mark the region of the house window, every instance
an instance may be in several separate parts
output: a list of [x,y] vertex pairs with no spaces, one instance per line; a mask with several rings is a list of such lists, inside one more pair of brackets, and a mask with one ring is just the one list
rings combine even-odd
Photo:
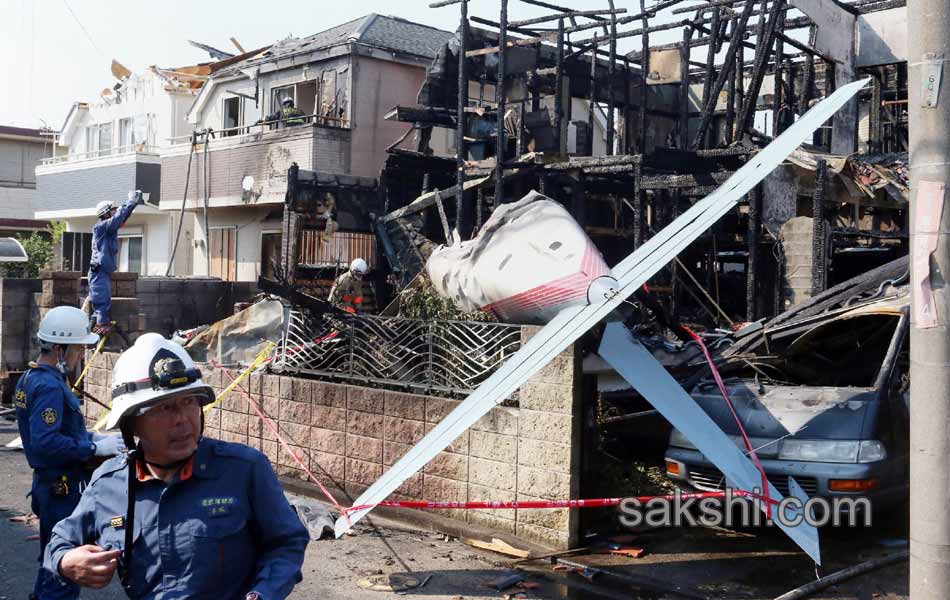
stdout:
[[262,233],[261,244],[261,267],[260,271],[262,276],[271,279],[275,278],[275,269],[278,265],[281,257],[281,247],[282,235],[280,231],[266,231]]
[[318,89],[318,82],[314,80],[297,83],[295,92],[296,98],[296,106],[304,113],[308,115],[315,113],[315,106]]
[[210,228],[209,252],[210,256],[209,275],[227,281],[235,281],[237,277],[236,243],[237,233],[237,227],[227,227],[223,228]]
[[112,144],[112,137],[113,127],[111,122],[109,123],[104,123],[99,125],[98,130],[98,156],[106,156],[111,154]]
[[64,232],[62,239],[62,268],[66,271],[79,271],[84,273],[88,272],[91,257],[92,241],[92,233],[70,232]]
[[135,272],[143,275],[143,238],[140,234],[134,236],[121,236],[119,239],[119,247],[117,265],[117,270],[128,272]]
[[296,107],[296,94],[295,85],[288,85],[271,89],[271,99],[272,113],[276,113],[280,111],[284,100],[288,98],[294,101]]
[[222,127],[225,131],[221,132],[223,136],[232,136],[240,133],[239,127],[243,124],[243,98],[238,97],[223,99],[223,118]]
[[87,126],[85,129],[86,139],[86,152],[89,157],[95,156],[95,154],[98,150],[99,138],[99,124]]
[[118,152],[127,152],[133,150],[134,146],[137,142],[134,127],[135,125],[133,117],[119,119],[119,131]]

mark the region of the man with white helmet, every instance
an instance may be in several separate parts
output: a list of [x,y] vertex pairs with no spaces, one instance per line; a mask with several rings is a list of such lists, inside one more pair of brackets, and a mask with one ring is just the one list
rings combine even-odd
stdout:
[[351,263],[348,271],[340,275],[334,282],[329,294],[328,301],[332,304],[341,308],[347,312],[354,313],[361,312],[364,301],[363,292],[363,280],[369,270],[366,261],[362,258],[356,258]]
[[92,254],[88,276],[89,288],[89,297],[96,319],[97,331],[106,332],[111,328],[111,292],[110,283],[111,275],[116,269],[116,259],[119,247],[118,240],[118,232],[139,204],[144,204],[142,192],[138,190],[129,192],[127,202],[118,210],[110,201],[103,201],[97,204],[96,213],[99,220],[93,227]]
[[[120,436],[101,436],[87,431],[79,400],[72,392],[67,377],[74,375],[82,359],[85,347],[98,341],[99,335],[89,332],[89,320],[83,312],[73,307],[58,307],[49,311],[41,322],[37,335],[42,353],[18,381],[14,396],[19,431],[28,463],[34,470],[31,492],[31,505],[40,522],[40,560],[56,523],[70,514],[79,502],[80,495],[89,478],[86,462],[94,456],[113,456],[123,448]],[[75,585],[64,585],[41,568],[35,580],[32,597],[41,599],[79,598],[79,588]]]
[[172,598],[242,600],[253,599],[278,600],[285,598],[302,578],[300,571],[309,535],[286,499],[268,460],[259,452],[244,445],[203,438],[204,415],[202,407],[214,401],[213,390],[202,382],[200,371],[182,347],[153,333],[143,335],[117,359],[113,373],[113,405],[105,427],[120,430],[131,453],[105,462],[95,473],[74,513],[55,527],[44,561],[45,567],[63,578],[94,589],[108,585],[117,569],[128,597],[137,599]]

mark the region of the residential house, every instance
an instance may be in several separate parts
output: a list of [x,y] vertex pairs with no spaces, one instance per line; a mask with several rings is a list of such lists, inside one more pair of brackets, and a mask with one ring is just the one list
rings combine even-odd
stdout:
[[35,219],[33,205],[36,187],[35,169],[42,159],[51,155],[53,147],[53,133],[45,130],[0,125],[0,237],[10,237],[15,235],[44,229],[47,223]]
[[98,102],[74,102],[56,139],[53,154],[36,167],[35,219],[65,221],[67,228],[62,247],[63,268],[87,271],[90,259],[92,229],[96,221],[95,205],[104,199],[122,204],[129,190],[140,189],[149,195],[148,204],[138,208],[120,232],[119,270],[137,271],[144,275],[165,275],[173,236],[173,217],[158,208],[161,197],[161,169],[159,149],[191,131],[186,116],[200,88],[213,71],[246,56],[241,54],[233,59],[173,69],[150,67],[141,74],[133,73],[115,61],[111,68],[117,83],[104,89]]
[[[453,33],[392,17],[371,14],[307,37],[284,39],[263,52],[215,72],[203,86],[188,114],[188,123],[195,131],[206,132],[194,145],[186,134],[161,152],[162,178],[160,209],[171,214],[185,214],[182,237],[175,260],[175,274],[215,275],[228,280],[256,280],[279,253],[288,170],[295,162],[300,169],[324,174],[377,177],[386,159],[386,148],[405,135],[409,125],[383,119],[390,107],[415,102],[428,65]],[[359,254],[374,262],[375,235],[340,222],[336,232],[328,235],[304,260],[314,265],[345,264]],[[279,111],[283,98],[291,98],[304,114],[301,124],[268,121],[268,116]],[[431,147],[442,154],[455,146],[446,130],[433,136]]]

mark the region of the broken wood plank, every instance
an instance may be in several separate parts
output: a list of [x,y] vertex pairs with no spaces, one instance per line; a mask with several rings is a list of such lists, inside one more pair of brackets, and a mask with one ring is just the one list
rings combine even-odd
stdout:
[[[436,192],[430,192],[420,196],[410,204],[380,217],[381,223],[386,223],[423,210],[435,205],[436,197]],[[465,182],[464,187],[465,191],[479,187],[489,181],[490,177],[486,176],[470,180]],[[440,193],[441,200],[444,200],[455,197],[457,192],[457,187],[452,187]]]
[[534,561],[539,560],[543,560],[580,554],[587,552],[591,550],[591,546],[585,546],[577,548],[535,556],[530,556],[526,558],[512,562],[512,566]]
[[[505,48],[538,44],[546,40],[550,40],[556,38],[556,34],[549,32],[542,32],[539,36],[528,38],[522,38],[508,41]],[[490,47],[467,51],[465,57],[475,57],[488,55],[498,53],[501,46],[492,46]]]
[[465,544],[478,548],[493,551],[499,553],[524,559],[530,557],[530,551],[525,550],[514,547],[503,540],[494,537],[491,542],[481,540],[466,538],[462,540]]

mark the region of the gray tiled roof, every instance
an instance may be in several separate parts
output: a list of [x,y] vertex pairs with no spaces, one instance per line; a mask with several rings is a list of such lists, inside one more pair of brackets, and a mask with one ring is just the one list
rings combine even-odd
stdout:
[[396,17],[379,15],[372,13],[312,35],[301,38],[287,38],[276,43],[260,55],[219,71],[216,75],[228,74],[254,65],[268,62],[278,58],[330,47],[351,41],[406,54],[414,55],[429,59],[434,58],[440,48],[453,34],[449,32]]

